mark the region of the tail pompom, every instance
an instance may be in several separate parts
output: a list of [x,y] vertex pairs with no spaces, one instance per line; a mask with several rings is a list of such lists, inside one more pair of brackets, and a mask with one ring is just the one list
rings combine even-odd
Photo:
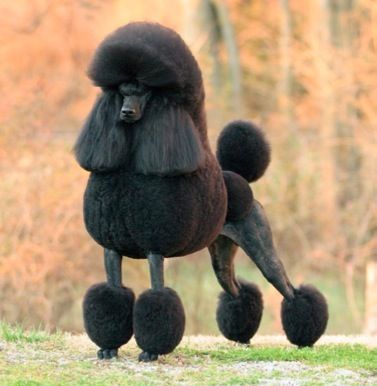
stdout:
[[284,299],[282,303],[281,314],[283,328],[290,342],[300,347],[312,346],[321,336],[326,330],[328,319],[328,307],[325,297],[314,286],[308,285],[301,285],[295,292],[295,297],[291,300]]
[[239,120],[230,122],[222,131],[218,140],[217,149],[217,158],[223,170],[232,171],[240,175],[249,182],[257,181],[265,172],[270,162],[270,147],[262,130],[252,123],[248,121],[243,121]]

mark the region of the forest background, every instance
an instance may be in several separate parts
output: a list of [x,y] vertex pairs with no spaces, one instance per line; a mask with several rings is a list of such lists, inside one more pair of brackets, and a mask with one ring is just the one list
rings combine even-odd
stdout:
[[[252,186],[255,195],[264,205],[271,223],[278,252],[294,283],[308,282],[316,285],[327,295],[330,312],[329,333],[377,333],[377,246],[376,191],[377,169],[377,2],[373,0],[176,0],[132,0],[0,0],[0,235],[0,319],[21,324],[73,331],[82,331],[81,301],[88,286],[104,280],[102,249],[86,234],[82,217],[82,197],[88,175],[75,163],[71,148],[98,92],[86,77],[86,69],[93,51],[105,35],[129,21],[142,20],[155,21],[175,29],[186,40],[201,66],[206,87],[210,140],[214,149],[221,128],[231,119],[251,119],[263,128],[272,146],[272,162],[264,178]],[[212,270],[208,252],[204,250],[189,257],[168,260],[166,282],[181,295],[186,310],[188,334],[217,334],[215,312],[219,288]],[[246,257],[240,251],[237,260],[237,274],[258,284],[264,292],[265,310],[261,328],[262,333],[280,333],[280,296]],[[149,287],[149,276],[146,262],[126,259],[124,266],[125,282],[138,293]]]

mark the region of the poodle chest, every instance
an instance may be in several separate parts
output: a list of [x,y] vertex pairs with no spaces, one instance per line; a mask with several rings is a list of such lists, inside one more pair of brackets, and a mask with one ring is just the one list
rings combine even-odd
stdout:
[[120,172],[105,174],[91,174],[85,194],[84,201],[84,216],[86,227],[91,236],[101,245],[106,248],[115,250],[123,255],[135,258],[144,258],[148,252],[159,253],[167,257],[186,255],[201,249],[211,243],[220,231],[224,223],[226,212],[226,195],[224,183],[220,170],[209,174],[204,171],[185,176],[167,177],[149,176],[124,172]]

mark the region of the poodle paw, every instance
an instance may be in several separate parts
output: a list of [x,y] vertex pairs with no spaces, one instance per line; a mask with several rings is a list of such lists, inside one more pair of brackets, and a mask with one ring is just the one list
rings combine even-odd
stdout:
[[291,343],[296,345],[300,348],[305,347],[312,347],[317,340],[322,336],[326,329],[329,316],[327,303],[325,298],[321,292],[313,286],[309,285],[301,285],[295,292],[295,297],[291,300],[283,299],[281,310],[281,317],[284,330],[288,339]]
[[217,322],[219,329],[224,336],[228,339],[242,344],[249,345],[251,339],[257,331],[259,327],[263,311],[263,301],[261,292],[256,285],[243,281],[239,281],[240,286],[239,296],[235,297],[225,292],[220,294],[216,317]]
[[143,352],[140,353],[138,359],[141,362],[149,362],[156,361],[158,358],[158,354],[155,354],[143,351]]
[[83,304],[83,312],[85,329],[90,339],[101,349],[107,351],[111,350],[107,348],[117,349],[128,342],[131,338],[133,334],[133,327],[132,323],[134,302],[134,294],[131,289],[124,287],[113,287],[105,283],[99,283],[89,288],[85,296]]
[[98,349],[97,355],[98,359],[102,360],[104,359],[108,359],[117,358],[118,356],[118,349],[100,349],[99,351]]
[[[134,312],[134,320],[135,340],[143,352],[139,359],[143,361],[150,361],[153,355],[149,353],[161,354],[163,355],[172,352],[181,340],[184,332],[185,318],[183,306],[179,297],[175,291],[170,288],[166,287],[159,290],[147,290],[140,295],[135,305]],[[145,355],[147,360],[143,359]]]

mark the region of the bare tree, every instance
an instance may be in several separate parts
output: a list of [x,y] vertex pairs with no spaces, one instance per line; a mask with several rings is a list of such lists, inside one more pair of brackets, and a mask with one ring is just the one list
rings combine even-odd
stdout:
[[329,11],[329,0],[321,0],[318,2],[311,2],[311,25],[309,30],[310,36],[310,42],[312,50],[312,58],[314,66],[317,85],[315,90],[318,94],[313,96],[318,99],[321,111],[321,118],[319,130],[318,166],[321,184],[323,188],[323,196],[321,202],[321,209],[325,215],[323,220],[326,224],[327,234],[326,241],[329,248],[333,248],[334,239],[333,235],[338,234],[339,228],[339,224],[335,190],[335,174],[332,149],[331,144],[334,133],[335,121],[335,106],[337,102],[333,87],[334,81],[331,66],[332,59],[330,25],[329,20],[330,16]]
[[294,128],[294,120],[292,102],[292,23],[292,16],[289,3],[289,0],[280,0],[281,16],[279,47],[280,49],[280,62],[281,72],[278,84],[278,94],[280,97],[280,108],[284,117],[284,124],[289,132]]
[[[214,95],[223,97],[218,100],[225,99],[226,104],[225,108],[216,108],[216,113],[211,115],[211,108],[209,112],[210,117],[219,123],[230,113],[224,110],[230,110],[231,114],[235,116],[240,116],[243,110],[242,95],[242,76],[238,50],[233,25],[229,13],[229,9],[223,1],[215,0],[181,0],[184,8],[185,22],[184,35],[187,40],[204,62],[208,60],[211,69],[209,74],[210,82],[210,86],[213,91]],[[221,50],[226,52],[226,62],[222,59]]]

